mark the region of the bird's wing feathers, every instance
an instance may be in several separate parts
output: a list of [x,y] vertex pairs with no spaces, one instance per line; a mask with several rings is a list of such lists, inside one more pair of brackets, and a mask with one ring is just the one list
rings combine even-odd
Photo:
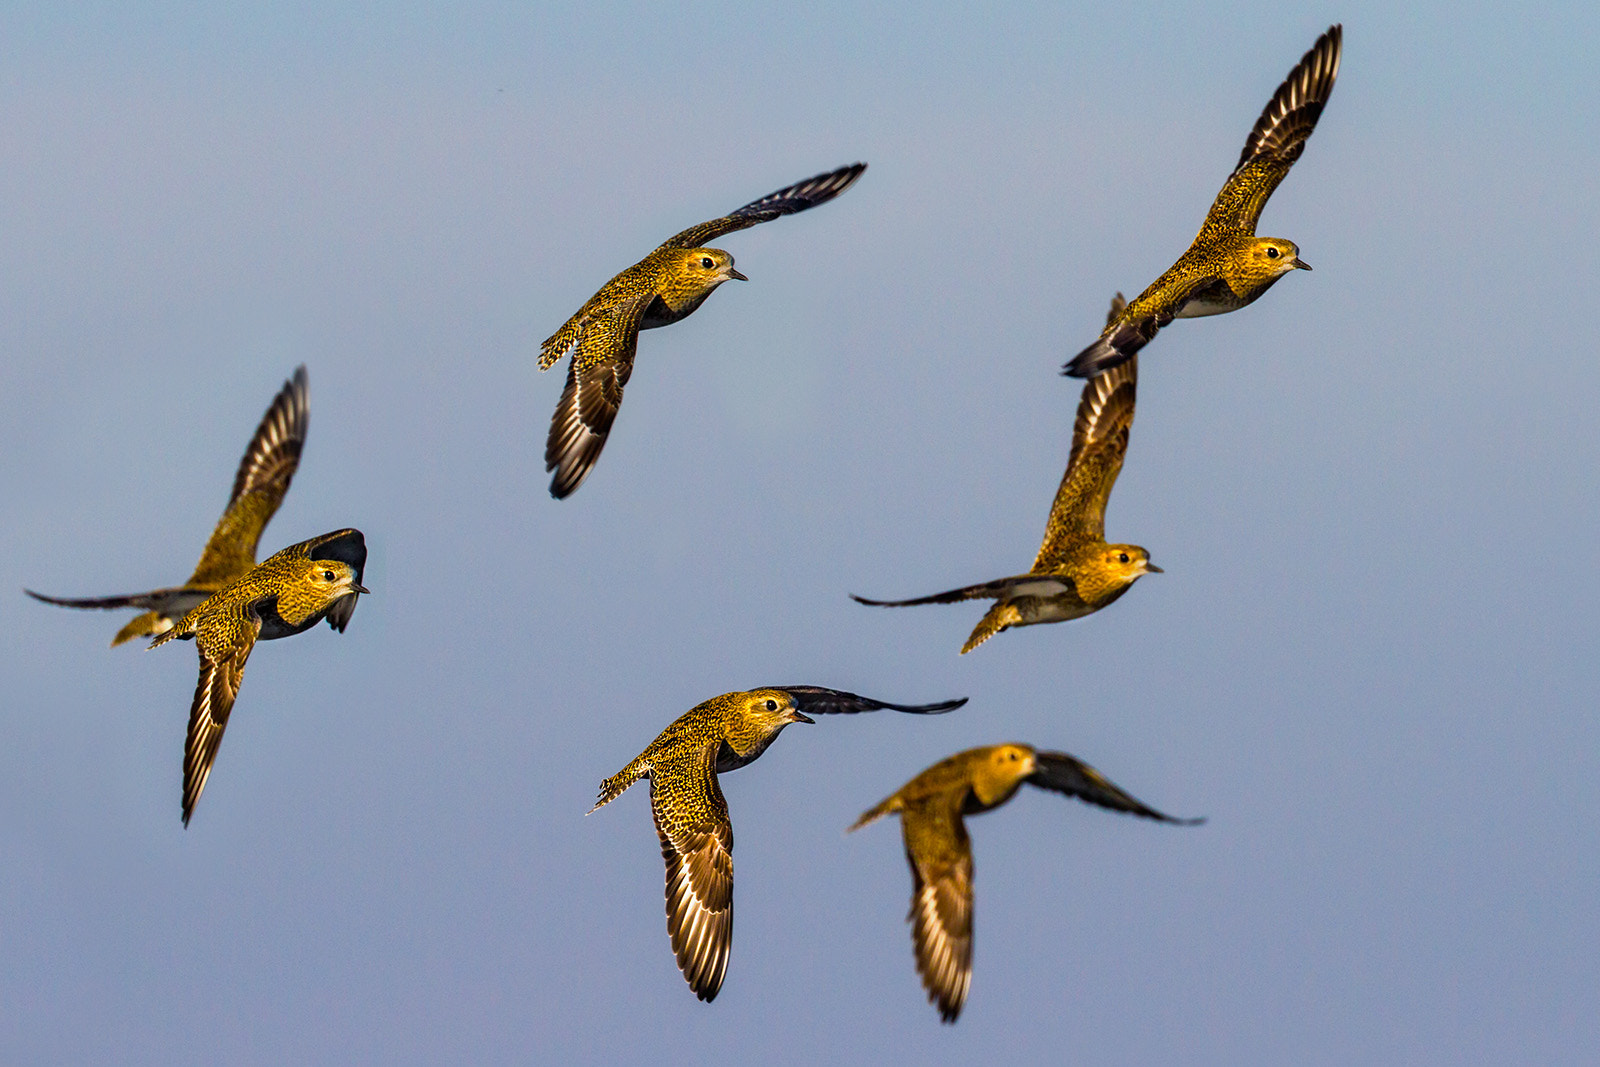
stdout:
[[1204,230],[1253,233],[1265,203],[1300,155],[1320,116],[1336,80],[1342,56],[1342,27],[1336,24],[1322,34],[1285,79],[1263,111],[1247,139],[1235,170],[1219,193],[1206,220]]
[[831,172],[824,173],[776,191],[741,207],[728,215],[693,226],[669,238],[659,247],[686,249],[700,247],[726,234],[786,215],[806,210],[834,199],[852,185],[866,168],[866,163],[857,163]]
[[559,500],[577,489],[597,461],[619,408],[625,386],[631,374],[637,347],[640,320],[654,293],[647,293],[595,315],[585,322],[577,339],[566,382],[548,433],[545,457],[547,472],[555,472],[549,491]]
[[230,640],[217,647],[203,634],[196,640],[200,662],[198,681],[192,704],[186,740],[183,772],[182,817],[186,827],[205,787],[232,707],[236,699],[245,665],[260,628],[260,619],[252,614],[247,625],[231,629]]
[[917,967],[930,1001],[937,1005],[945,1022],[954,1022],[964,1005],[971,979],[972,941],[972,861],[970,842],[959,814],[950,803],[910,804],[901,812],[904,843],[914,882],[909,915]]
[[952,603],[975,599],[994,599],[1020,594],[1057,595],[1071,588],[1071,580],[1029,573],[1007,577],[926,596],[904,600],[875,600],[851,594],[853,600],[871,606],[913,606],[936,603]]
[[809,714],[853,714],[887,709],[912,714],[942,714],[967,704],[967,698],[920,705],[903,705],[880,701],[852,693],[814,686],[768,686],[788,693],[794,697],[800,711]]
[[714,999],[722,984],[730,954],[733,913],[732,829],[727,807],[713,770],[717,746],[706,746],[699,754],[654,764],[651,776],[652,809],[666,867],[666,910],[669,934],[680,969],[696,995],[705,1002]]
[[1033,785],[1080,799],[1091,804],[1160,821],[1184,824],[1197,824],[1205,820],[1174,818],[1149,807],[1116,786],[1090,765],[1065,753],[1041,751],[1035,754],[1036,771],[1026,779]]
[[258,426],[240,462],[229,503],[212,534],[189,581],[191,585],[219,586],[247,572],[254,564],[260,535],[282,502],[298,466],[309,422],[309,398],[306,370],[301,365],[276,396]]
[[1138,360],[1136,356],[1095,377],[1085,383],[1077,414],[1070,456],[1047,522],[1046,533],[1034,565],[1035,572],[1056,569],[1071,549],[1085,542],[1103,540],[1105,511],[1113,487],[1123,464],[1135,411]]

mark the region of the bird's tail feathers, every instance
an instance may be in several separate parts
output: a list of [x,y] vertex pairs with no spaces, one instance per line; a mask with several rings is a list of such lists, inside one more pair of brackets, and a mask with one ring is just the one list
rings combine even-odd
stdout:
[[1004,600],[994,604],[980,620],[961,649],[963,655],[977,647],[999,632],[1021,621],[1021,613],[1015,605]]
[[637,782],[649,776],[650,766],[642,757],[635,760],[617,774],[602,780],[596,804],[584,814],[589,814],[612,801]]
[[855,831],[890,813],[900,810],[899,795],[892,795],[873,808],[865,812],[847,829],[847,833]]

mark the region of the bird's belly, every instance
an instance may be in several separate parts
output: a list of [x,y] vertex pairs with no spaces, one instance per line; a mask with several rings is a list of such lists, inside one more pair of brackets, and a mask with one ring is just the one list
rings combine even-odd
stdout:
[[1225,313],[1238,309],[1248,302],[1239,300],[1230,290],[1223,296],[1209,294],[1191,299],[1176,313],[1175,318],[1186,318],[1203,317]]
[[1068,621],[1080,618],[1092,613],[1095,609],[1073,594],[1062,594],[1054,596],[1025,596],[1009,601],[1016,607],[1021,619],[1012,625],[1020,626]]

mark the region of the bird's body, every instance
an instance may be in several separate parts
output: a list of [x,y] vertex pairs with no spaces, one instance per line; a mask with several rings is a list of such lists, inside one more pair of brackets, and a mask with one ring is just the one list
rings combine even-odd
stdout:
[[722,216],[676,234],[639,262],[613,277],[541,347],[540,370],[547,370],[568,353],[572,355],[567,380],[547,437],[546,471],[555,473],[549,490],[558,500],[574,492],[591,470],[605,444],[633,366],[639,331],[669,325],[691,315],[719,285],[729,280],[747,280],[733,266],[733,256],[704,244],[728,233],[822,204],[838,196],[857,180],[867,165],[858,163],[787,187]]
[[[1078,619],[1111,605],[1144,573],[1160,572],[1142,546],[1107,543],[1104,538],[1104,514],[1111,491],[1122,466],[1134,414],[1138,360],[1132,359],[1086,383],[1079,404],[1069,462],[1055,497],[1040,550],[1029,572],[919,598],[889,602],[853,596],[859,602],[875,606],[906,606],[990,598],[995,600],[961,649],[964,654],[1006,628]],[[1110,305],[1113,318],[1124,309],[1120,293]]]
[[666,904],[669,934],[680,970],[696,995],[705,1002],[714,999],[722,984],[731,950],[733,829],[716,775],[747,765],[759,757],[789,723],[814,721],[803,712],[849,714],[886,708],[916,714],[933,714],[958,708],[965,700],[914,706],[890,704],[844,692],[808,686],[785,686],[722,694],[698,705],[671,723],[633,762],[602,782],[594,810],[610,802],[636,782],[648,778],[651,784],[651,806],[666,866]]
[[1297,245],[1281,238],[1256,238],[1256,227],[1264,204],[1301,154],[1335,83],[1342,55],[1342,28],[1337,24],[1324,33],[1290,73],[1259,118],[1246,143],[1237,166],[1217,196],[1193,244],[1178,260],[1107,325],[1100,338],[1068,363],[1064,373],[1088,379],[1128,359],[1174,319],[1227,313],[1252,303],[1289,271],[1311,268],[1300,259]]
[[926,769],[857,820],[852,831],[890,813],[901,816],[904,847],[914,880],[910,920],[918,970],[931,1002],[937,1004],[944,1022],[956,1021],[971,985],[973,855],[963,816],[982,813],[1007,803],[1025,782],[1107,808],[1166,822],[1191,823],[1201,820],[1177,820],[1148,807],[1116,787],[1092,767],[1065,753],[1040,751],[1019,743],[967,749]]
[[183,585],[137,594],[95,598],[58,598],[25,591],[42,602],[77,608],[109,609],[131,607],[142,609],[112,640],[113,648],[135,637],[154,637],[169,631],[177,620],[235,579],[253,569],[260,536],[286,494],[298,464],[310,418],[306,370],[302,365],[282,388],[265,413],[240,462],[229,503],[214,530],[191,577]]
[[365,588],[361,584],[366,556],[363,534],[346,528],[285,548],[204,600],[153,641],[151,649],[175,639],[195,639],[200,661],[199,678],[191,710],[185,749],[182,813],[186,826],[207,780],[250,654],[256,642],[300,634],[325,618],[332,629],[343,633]]

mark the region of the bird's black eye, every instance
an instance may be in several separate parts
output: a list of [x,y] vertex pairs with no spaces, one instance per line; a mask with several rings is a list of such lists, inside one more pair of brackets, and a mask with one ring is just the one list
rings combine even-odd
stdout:
[[770,698],[765,701],[765,706],[768,711],[773,711],[777,710],[778,706],[777,702]]
[[1130,556],[1126,553],[1121,553],[1119,556],[1119,562],[1125,564],[1130,562]]
[[1276,247],[1268,246],[1266,253],[1268,257],[1274,259],[1279,258],[1280,254],[1279,250]]
[[325,570],[322,575],[322,576],[325,581],[331,582],[335,580],[335,576],[333,572],[329,570]]
[[702,257],[700,264],[703,268],[709,270],[714,268],[714,260],[710,257]]

